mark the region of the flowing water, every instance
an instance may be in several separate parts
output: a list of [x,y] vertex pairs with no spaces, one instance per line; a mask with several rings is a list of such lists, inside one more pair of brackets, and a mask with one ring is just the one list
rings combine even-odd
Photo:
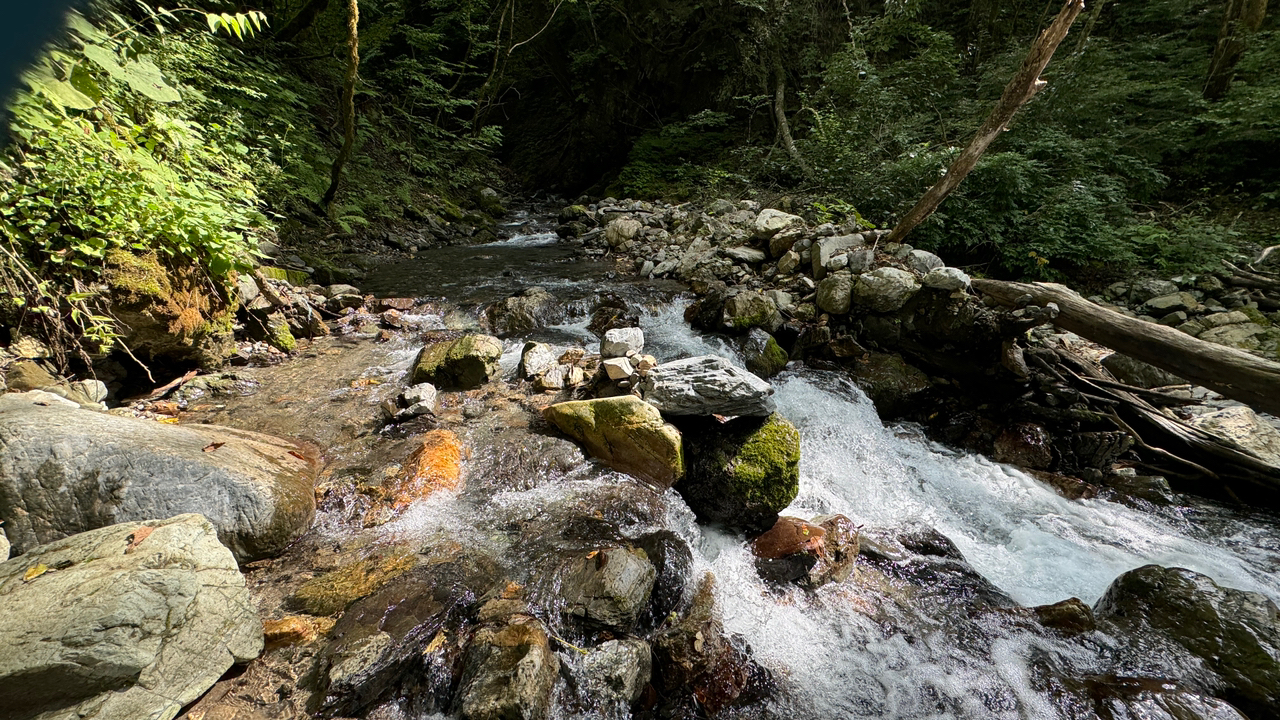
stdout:
[[[1175,507],[1137,509],[1100,499],[1068,500],[1016,469],[932,443],[915,427],[883,424],[865,395],[839,374],[800,368],[775,378],[777,409],[797,426],[802,436],[800,494],[786,514],[806,517],[839,512],[872,529],[925,524],[950,537],[974,569],[1018,603],[1031,606],[1077,597],[1091,605],[1118,574],[1148,563],[1192,568],[1227,586],[1257,591],[1280,602],[1280,542],[1275,518],[1197,501]],[[676,493],[669,491],[643,509],[599,508],[628,538],[659,530],[675,531],[695,550],[689,577],[714,572],[717,603],[728,631],[739,634],[781,685],[769,714],[794,718],[1053,718],[1067,715],[1032,677],[1045,660],[1075,677],[1108,672],[1108,639],[1099,633],[1084,643],[1055,639],[999,613],[968,613],[939,587],[934,596],[913,599],[895,582],[830,584],[814,592],[770,587],[760,580],[744,538],[699,525]],[[564,346],[597,342],[586,328],[590,300],[607,291],[623,296],[643,310],[646,350],[664,361],[708,352],[737,358],[730,343],[693,332],[681,317],[686,303],[673,284],[644,282],[601,261],[583,261],[535,222],[525,221],[508,240],[485,246],[446,249],[386,266],[365,287],[382,295],[444,296],[445,301],[474,308],[536,284],[547,288],[577,311],[562,325],[541,330],[532,337]],[[490,415],[465,434],[474,454],[468,490],[461,496],[435,495],[379,530],[385,538],[428,537],[442,532],[471,537],[516,565],[536,566],[551,548],[528,542],[541,523],[554,523],[560,509],[619,500],[611,493],[628,480],[595,464],[565,458],[558,440],[505,425],[501,415]],[[417,348],[407,343],[382,351],[376,371],[394,386]],[[512,376],[524,337],[506,340],[505,371]],[[559,698],[553,713],[558,718],[593,716]],[[326,532],[342,536],[341,523],[331,523]],[[537,584],[536,570],[523,580]]]

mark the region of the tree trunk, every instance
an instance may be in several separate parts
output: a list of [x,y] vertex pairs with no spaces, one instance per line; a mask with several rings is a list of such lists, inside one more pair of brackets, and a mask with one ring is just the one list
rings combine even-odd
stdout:
[[974,278],[972,287],[1006,304],[1014,304],[1019,297],[1029,294],[1037,305],[1056,303],[1060,311],[1055,324],[1088,339],[1273,415],[1280,415],[1280,363],[1273,362],[1236,349],[1200,340],[1175,329],[1131,318],[1088,302],[1062,285],[1050,283],[1020,283]]
[[1224,19],[1214,51],[1203,95],[1206,100],[1215,101],[1225,96],[1233,80],[1235,67],[1244,53],[1249,36],[1259,30],[1265,18],[1268,0],[1227,0]]
[[1083,0],[1067,0],[1055,19],[1033,44],[1019,71],[1006,87],[1000,100],[971,142],[949,168],[943,178],[926,192],[919,202],[907,213],[890,234],[888,242],[900,242],[919,224],[930,215],[976,165],[987,148],[1004,130],[1018,109],[1047,84],[1039,77],[1084,6]]
[[331,168],[331,182],[325,193],[321,203],[325,208],[326,213],[332,215],[333,205],[339,185],[343,168],[352,153],[356,133],[355,128],[354,90],[358,75],[359,56],[358,43],[358,0],[349,0],[348,32],[349,48],[348,66],[344,84],[341,107],[344,130],[344,139],[340,151]]
[[785,71],[780,60],[775,55],[774,64],[775,91],[774,102],[775,116],[782,142],[784,147],[792,161],[798,165],[805,176],[811,175],[809,169],[794,142],[785,109],[786,83]]
[[1108,0],[1096,0],[1088,15],[1082,32],[1077,41],[1076,47],[1074,51],[1077,54],[1081,53],[1085,48],[1087,41],[1091,35]]
[[275,34],[276,41],[289,42],[302,32],[311,26],[318,15],[326,10],[331,0],[310,0],[296,15]]

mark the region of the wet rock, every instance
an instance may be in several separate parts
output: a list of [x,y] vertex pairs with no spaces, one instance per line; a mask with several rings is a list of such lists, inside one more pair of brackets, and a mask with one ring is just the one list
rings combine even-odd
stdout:
[[1043,426],[1032,423],[1016,423],[1003,431],[995,440],[994,457],[997,462],[1009,463],[1023,467],[1044,470],[1052,464],[1053,458],[1051,443],[1048,433]]
[[830,274],[817,285],[816,305],[823,311],[836,315],[848,314],[851,306],[853,283],[853,277],[851,273],[843,271]]
[[461,462],[463,451],[461,441],[453,432],[445,429],[434,429],[423,434],[417,446],[407,459],[400,474],[390,482],[378,488],[383,503],[390,506],[392,513],[399,512],[415,501],[427,498],[437,492],[456,492],[462,487]]
[[906,263],[909,268],[922,276],[928,275],[932,271],[936,269],[940,269],[944,267],[944,262],[936,255],[930,252],[917,249],[912,249],[906,258]]
[[1134,386],[1144,388],[1157,388],[1186,382],[1177,376],[1131,357],[1120,353],[1114,353],[1103,358],[1101,363],[1118,381]]
[[279,619],[263,622],[263,634],[266,645],[269,648],[311,644],[327,631],[333,627],[333,621],[320,618],[308,617],[297,615],[287,615]]
[[909,272],[890,267],[884,267],[859,276],[853,290],[853,300],[859,305],[877,312],[892,312],[902,308],[920,289],[920,285]]
[[779,345],[772,335],[759,328],[752,328],[740,346],[740,352],[743,357],[748,370],[761,378],[769,378],[784,370],[789,360],[787,352]]
[[801,217],[773,209],[765,209],[757,216],[754,225],[754,237],[758,239],[767,240],[786,229],[805,226]]
[[937,267],[926,273],[920,282],[926,287],[947,291],[956,291],[970,287],[971,280],[968,275],[959,269],[948,267]]
[[760,293],[748,291],[735,294],[725,300],[721,322],[721,329],[731,332],[744,332],[752,328],[762,328],[770,332],[776,330],[783,322],[782,317],[773,301]]
[[772,386],[752,373],[736,367],[723,358],[712,356],[700,356],[662,364],[650,371],[640,384],[641,393],[648,402],[666,415],[738,415],[765,416],[773,413]]
[[563,306],[556,297],[541,287],[532,287],[525,290],[520,294],[490,305],[485,312],[488,325],[497,336],[502,337],[527,334],[562,319],[564,311]]
[[688,418],[681,421],[680,426],[685,439],[687,476],[675,487],[699,518],[750,532],[763,532],[775,524],[778,514],[795,499],[799,488],[800,435],[794,426],[780,415],[774,414],[766,418],[742,417],[723,423],[713,418]]
[[[1148,669],[1161,669],[1166,677],[1174,677],[1206,693],[1221,697],[1251,716],[1273,716],[1280,712],[1280,615],[1275,604],[1262,594],[1218,586],[1209,577],[1184,569],[1147,565],[1125,573],[1117,578],[1093,607],[1097,621],[1111,625],[1125,632],[1127,640],[1140,654],[1136,660]],[[1150,643],[1162,641],[1186,652],[1193,659],[1181,659]]]
[[1045,627],[1056,630],[1068,636],[1072,636],[1092,632],[1097,628],[1092,608],[1075,597],[1052,604],[1037,606],[1031,609],[1038,622]]
[[277,554],[309,528],[315,509],[312,468],[293,443],[272,436],[212,425],[169,425],[53,404],[41,405],[27,393],[0,396],[0,517],[16,552],[24,552],[35,545],[115,523],[198,512],[211,519],[221,539],[242,563]]
[[817,563],[824,550],[825,529],[798,518],[790,517],[779,517],[774,526],[754,540],[751,545],[752,551],[756,558],[757,573],[766,581],[778,584],[796,581],[806,576]]
[[[639,314],[628,307],[625,301],[616,297],[607,297],[592,309],[591,318],[586,329],[599,336],[603,336],[609,329],[638,327],[639,323]],[[656,268],[655,273],[661,274]]]
[[399,396],[398,401],[401,407],[408,410],[423,411],[411,413],[412,415],[423,414],[434,411],[438,393],[434,385],[427,383],[419,383],[408,388]]
[[183,706],[200,697],[231,665],[255,659],[263,648],[262,627],[234,557],[218,540],[216,527],[199,515],[186,513],[160,522],[114,524],[31,549],[23,556],[0,564],[0,591],[5,610],[0,616],[0,698],[5,716],[57,720],[90,717],[112,720],[176,716]]
[[354,602],[373,593],[395,578],[411,570],[417,561],[411,553],[398,548],[379,551],[372,555],[306,581],[289,599],[289,606],[315,616],[330,616],[341,612]]
[[518,377],[533,378],[538,376],[557,364],[558,360],[553,348],[549,344],[534,342],[527,342],[522,351],[520,364],[518,368]]
[[473,389],[498,377],[500,373],[499,361],[503,350],[501,341],[491,336],[473,334],[464,336],[451,342],[442,342],[426,345],[415,358],[409,377],[412,384],[429,382],[443,389]]
[[706,713],[714,714],[726,708],[758,699],[768,692],[772,679],[751,657],[749,648],[744,643],[728,635],[715,612],[714,599],[714,577],[709,572],[701,578],[689,610],[674,623],[652,638],[654,665],[653,681],[662,695],[672,699],[683,698],[694,701]]
[[[583,660],[584,681],[580,692],[593,702],[625,712],[639,699],[650,680],[652,668],[651,649],[647,643],[637,638],[624,638],[607,641],[592,649]],[[610,716],[606,709],[604,714]]]
[[[374,593],[352,604],[330,632],[331,643],[321,654],[318,676],[322,686],[327,686],[323,707],[327,715],[364,716],[371,707],[394,696],[405,697],[410,709],[423,715],[448,711],[459,665],[462,661],[467,633],[464,623],[475,611],[479,598],[496,593],[499,578],[497,564],[474,546],[446,542],[429,547],[417,567],[391,580]],[[506,618],[485,618],[496,623]]]
[[921,395],[932,387],[932,383],[926,373],[906,362],[901,355],[866,351],[855,354],[849,368],[855,382],[872,401],[879,413],[885,417],[902,417],[918,406]]
[[565,613],[582,619],[592,626],[615,630],[628,631],[634,628],[638,619],[648,603],[657,574],[645,551],[638,548],[614,547],[595,550],[582,557],[572,560],[562,573],[560,584]]
[[644,334],[641,328],[635,327],[607,329],[603,334],[600,349],[601,358],[625,357],[642,352],[644,347]]
[[515,615],[503,625],[493,624],[482,626],[474,635],[468,646],[456,706],[459,716],[464,720],[540,720],[546,717],[550,706],[551,695],[559,670],[559,662],[549,646],[546,628],[540,621],[528,615]]
[[1188,422],[1193,426],[1210,433],[1227,439],[1238,444],[1273,466],[1280,467],[1280,431],[1246,406],[1234,406],[1228,408],[1192,417]]
[[583,443],[589,453],[615,468],[665,488],[669,487],[686,474],[680,432],[673,426],[664,422],[656,407],[634,396],[628,395],[619,397],[561,403],[548,407],[545,412],[546,419],[572,438]]

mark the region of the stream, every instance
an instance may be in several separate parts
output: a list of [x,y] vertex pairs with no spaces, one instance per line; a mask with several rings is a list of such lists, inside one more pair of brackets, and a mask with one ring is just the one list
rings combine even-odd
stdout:
[[[1280,602],[1280,535],[1275,517],[1188,498],[1176,506],[1136,508],[1101,499],[1069,500],[1015,468],[940,446],[911,425],[884,425],[864,393],[840,374],[799,367],[774,378],[778,409],[802,434],[800,494],[784,514],[806,518],[840,512],[870,530],[928,525],[949,538],[977,572],[1022,606],[1044,605],[1074,597],[1092,605],[1119,574],[1148,563],[1184,567],[1206,574],[1224,586],[1256,591]],[[943,583],[917,603],[894,595],[901,588],[848,582],[808,591],[767,585],[759,577],[743,537],[698,524],[677,493],[669,490],[644,510],[603,511],[625,537],[672,530],[694,549],[689,578],[714,573],[716,602],[727,630],[741,636],[779,684],[766,709],[769,716],[828,718],[1075,718],[1033,677],[1047,663],[1077,677],[1113,671],[1120,651],[1101,633],[1081,643],[1055,639],[999,613],[969,615],[955,610],[967,601]],[[512,379],[525,340],[593,349],[598,340],[587,328],[590,306],[604,294],[620,297],[639,310],[647,350],[662,362],[711,352],[741,361],[730,342],[694,332],[682,317],[689,300],[677,283],[644,280],[601,260],[584,260],[536,220],[520,217],[506,240],[483,246],[446,248],[384,265],[362,287],[379,296],[429,296],[440,300],[441,311],[426,326],[445,327],[449,308],[475,309],[534,285],[545,287],[569,306],[568,321],[504,343],[503,372]],[[439,492],[373,532],[353,529],[341,512],[321,513],[316,533],[339,544],[376,532],[375,542],[450,535],[474,538],[535,588],[549,556],[579,549],[549,541],[543,546],[529,530],[575,504],[628,501],[615,488],[635,482],[594,462],[560,461],[548,438],[526,429],[527,417],[501,401],[490,401],[482,415],[458,401],[468,420],[458,431],[470,448],[467,489],[457,496]],[[252,411],[247,400],[219,410],[213,420],[306,437],[331,448],[329,475],[368,474],[390,455],[398,439],[312,428],[312,407],[334,419],[364,417],[398,388],[420,344],[403,339],[344,350],[323,372],[380,377],[387,387],[360,398],[313,387],[317,363],[290,372],[298,403]],[[615,716],[610,711],[569,702],[563,688],[553,701],[552,718]],[[511,463],[526,445],[534,458]]]

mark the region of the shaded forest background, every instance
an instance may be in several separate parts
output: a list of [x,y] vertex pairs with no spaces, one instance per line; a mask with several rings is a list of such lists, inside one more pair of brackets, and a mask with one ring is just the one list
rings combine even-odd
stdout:
[[[0,166],[0,225],[5,304],[65,317],[109,343],[110,325],[88,302],[105,278],[143,277],[137,259],[190,270],[190,283],[220,286],[253,263],[260,240],[332,232],[355,234],[435,217],[462,222],[491,186],[517,198],[536,192],[675,200],[754,196],[821,220],[856,220],[886,228],[930,186],[982,121],[1035,35],[1059,9],[1053,0],[359,0],[359,78],[354,88],[355,142],[334,202],[321,203],[344,135],[340,98],[348,64],[348,0],[264,0],[256,4],[201,2],[176,10],[137,0],[97,0],[72,17],[64,34],[24,76],[24,88],[8,101],[10,135]],[[1086,9],[1045,74],[1049,87],[1025,107],[960,188],[911,240],[979,274],[1100,282],[1140,269],[1166,274],[1207,271],[1234,253],[1280,242],[1280,35],[1260,0],[1097,0]],[[1242,10],[1260,22],[1235,22],[1236,60],[1215,88],[1206,86],[1227,13]],[[210,322],[207,307],[189,316]]]

